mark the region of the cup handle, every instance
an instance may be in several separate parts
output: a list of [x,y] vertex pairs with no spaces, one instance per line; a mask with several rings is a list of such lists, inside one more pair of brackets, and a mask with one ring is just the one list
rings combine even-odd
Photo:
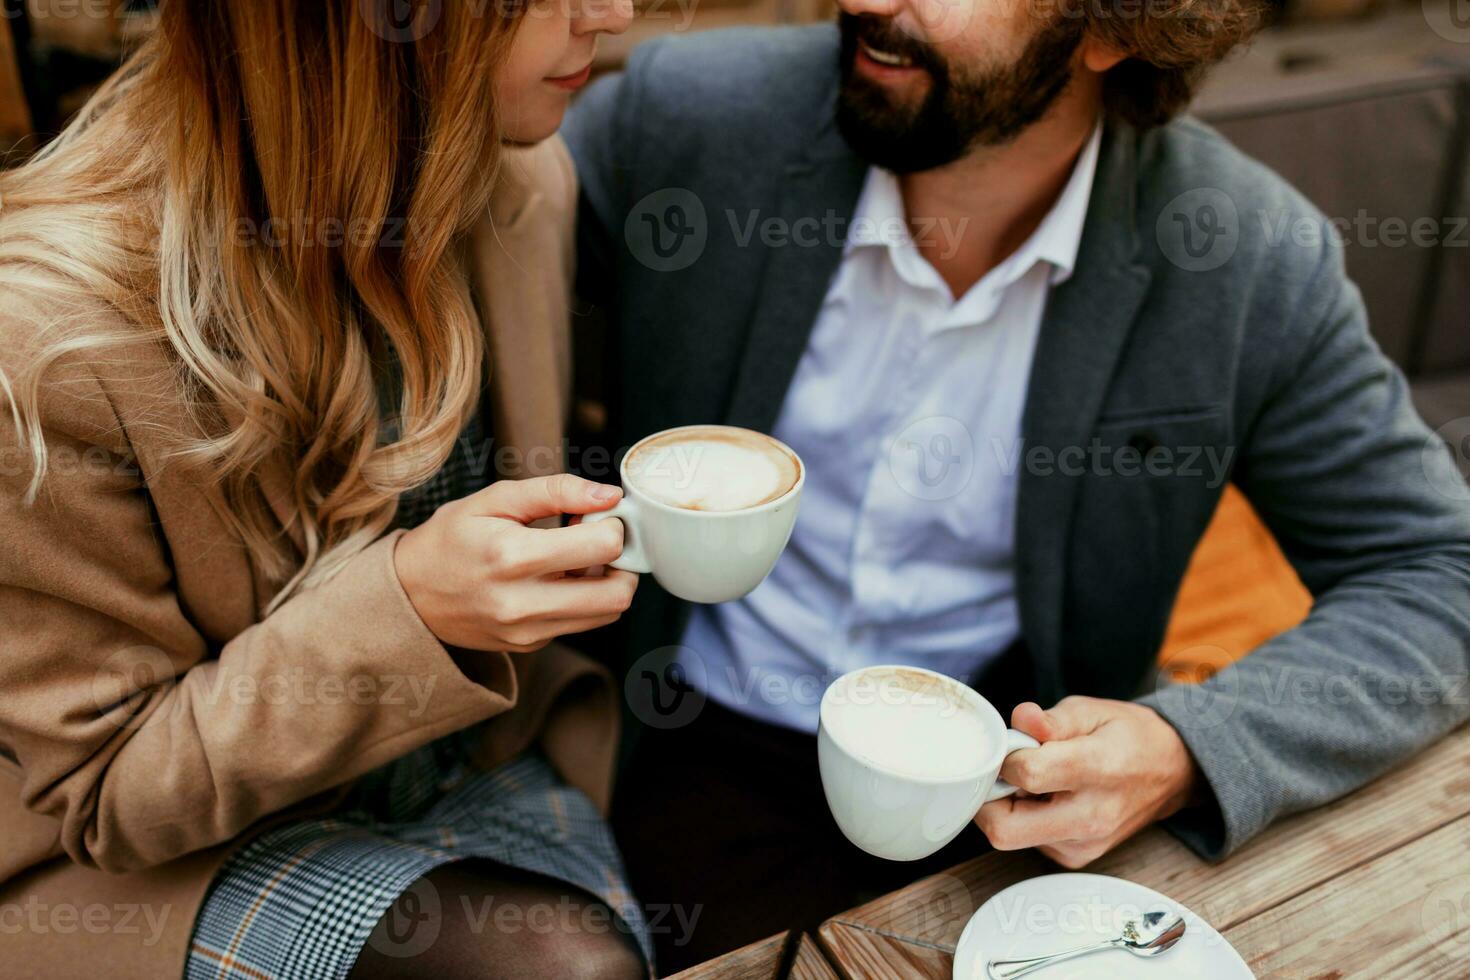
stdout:
[[589,524],[613,518],[620,519],[624,527],[624,542],[622,554],[611,563],[611,567],[640,574],[652,573],[652,568],[641,540],[641,533],[635,529],[639,522],[637,504],[626,495],[618,504],[607,510],[583,515],[582,524]]
[[[1006,733],[1006,743],[1005,756],[1022,749],[1032,749],[1040,747],[1040,743],[1032,737],[1015,729],[1008,729]],[[989,793],[985,802],[989,803],[1011,795],[1018,791],[1016,787],[1003,780],[997,779]]]

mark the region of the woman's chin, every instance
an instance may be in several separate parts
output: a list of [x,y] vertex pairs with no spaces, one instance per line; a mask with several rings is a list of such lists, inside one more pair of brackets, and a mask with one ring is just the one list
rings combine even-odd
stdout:
[[519,119],[507,123],[502,132],[502,142],[517,145],[528,145],[538,143],[548,138],[557,132],[565,115],[565,107],[561,107],[558,111],[539,114],[535,120]]

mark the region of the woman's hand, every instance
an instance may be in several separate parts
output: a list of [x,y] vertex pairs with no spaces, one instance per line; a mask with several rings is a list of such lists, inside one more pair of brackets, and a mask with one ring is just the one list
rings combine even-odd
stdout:
[[607,510],[621,498],[620,489],[563,474],[517,481],[499,481],[477,493],[441,507],[428,521],[403,536],[397,543],[394,559],[399,580],[425,625],[446,645],[486,651],[531,652],[562,635],[589,630],[614,622],[630,605],[639,577],[631,572],[609,569],[600,577],[567,574],[611,562],[622,553],[623,523],[613,520],[559,528],[531,528],[526,525],[542,518]]

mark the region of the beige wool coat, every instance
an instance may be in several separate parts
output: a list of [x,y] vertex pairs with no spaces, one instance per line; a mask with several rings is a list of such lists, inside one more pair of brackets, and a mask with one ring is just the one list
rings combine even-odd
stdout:
[[[182,974],[193,921],[214,872],[233,849],[264,825],[330,808],[353,779],[443,735],[489,718],[479,761],[490,766],[538,742],[565,778],[607,808],[617,733],[616,694],[605,671],[556,644],[532,655],[450,655],[418,618],[393,571],[394,533],[364,550],[339,575],[263,616],[272,592],[221,515],[218,495],[165,462],[165,435],[189,424],[158,349],[140,348],[63,362],[46,381],[42,417],[52,465],[38,502],[26,507],[21,498],[31,470],[7,411],[0,412],[0,977],[153,980]],[[558,468],[570,383],[569,314],[576,184],[570,159],[559,139],[511,152],[489,212],[471,243],[473,286],[489,342],[495,445],[523,477]],[[36,314],[18,297],[0,295],[0,362],[12,376],[34,340]],[[260,482],[287,527],[283,474],[265,473]]]

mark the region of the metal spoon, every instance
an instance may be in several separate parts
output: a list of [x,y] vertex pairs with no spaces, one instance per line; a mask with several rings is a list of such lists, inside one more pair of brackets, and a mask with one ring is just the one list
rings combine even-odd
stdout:
[[1095,952],[1110,949],[1124,949],[1138,957],[1153,957],[1168,951],[1183,937],[1186,927],[1184,919],[1178,915],[1165,923],[1166,912],[1148,912],[1139,919],[1125,920],[1120,936],[1109,940],[1057,953],[1025,959],[1009,960],[992,960],[986,965],[990,980],[1012,980],[1051,965]]

